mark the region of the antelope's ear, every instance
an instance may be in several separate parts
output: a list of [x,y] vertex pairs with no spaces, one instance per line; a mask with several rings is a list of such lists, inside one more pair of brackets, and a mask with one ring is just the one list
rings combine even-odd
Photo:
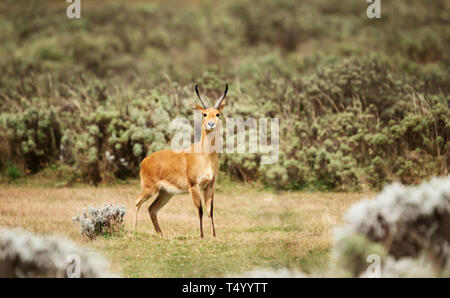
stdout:
[[194,112],[197,111],[202,111],[203,109],[202,107],[192,102],[189,104],[191,108]]
[[220,110],[218,111],[222,111],[224,108],[226,104],[226,100],[223,100],[218,109]]

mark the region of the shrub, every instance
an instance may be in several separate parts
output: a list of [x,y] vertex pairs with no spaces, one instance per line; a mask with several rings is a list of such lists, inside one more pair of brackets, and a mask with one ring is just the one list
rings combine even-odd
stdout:
[[73,256],[78,257],[80,262],[80,277],[90,278],[95,277],[112,277],[113,275],[107,271],[109,266],[107,261],[101,256],[92,252],[86,251],[67,239],[55,237],[36,235],[20,229],[0,229],[0,277],[64,277],[68,277],[69,266]]
[[124,217],[126,210],[124,206],[114,206],[107,204],[100,208],[92,207],[88,207],[86,211],[86,208],[81,216],[77,216],[73,218],[73,221],[79,223],[81,227],[80,234],[85,237],[89,239],[93,239],[99,235],[113,235],[119,233],[122,226],[124,222]]
[[233,275],[229,275],[229,277],[234,278],[305,278],[309,277],[308,275],[298,270],[297,270],[290,268],[282,268],[280,269],[256,269],[238,274]]
[[16,180],[16,179],[20,178],[21,174],[18,168],[12,164],[12,163],[8,161],[6,165],[6,175],[10,181]]
[[[359,276],[363,268],[367,268],[366,258],[368,254],[375,253],[382,257],[385,251],[386,255],[398,261],[408,258],[417,259],[424,256],[428,263],[432,264],[435,272],[445,272],[450,269],[450,232],[449,228],[450,220],[450,176],[439,178],[434,178],[417,186],[406,187],[398,183],[387,186],[376,198],[369,200],[364,200],[352,206],[344,216],[345,225],[335,230],[335,253],[337,261],[343,263],[347,270],[351,272],[353,276]],[[377,245],[383,249],[372,249]],[[354,253],[361,250],[363,253]]]
[[27,169],[34,173],[43,168],[47,162],[51,161],[58,158],[61,134],[60,127],[56,114],[53,108],[46,108],[30,107],[18,114],[13,113],[1,115],[4,117],[4,125],[7,132],[8,141],[10,146],[10,150],[11,158],[22,161]]

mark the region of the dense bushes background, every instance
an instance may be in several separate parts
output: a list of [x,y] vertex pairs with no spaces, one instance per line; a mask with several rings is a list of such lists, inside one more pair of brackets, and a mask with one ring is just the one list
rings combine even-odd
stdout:
[[150,1],[82,3],[82,18],[74,21],[66,17],[66,6],[54,1],[5,0],[0,6],[0,172],[10,179],[38,172],[49,166],[66,170],[65,180],[97,183],[137,176],[139,163],[149,153],[169,146],[172,133],[169,128],[170,121],[179,116],[193,117],[187,103],[195,99],[193,89],[194,83],[200,83],[205,94],[214,97],[222,90],[225,80],[231,84],[226,117],[281,117],[279,164],[268,166],[259,165],[260,156],[256,154],[224,154],[221,158],[222,172],[242,181],[261,181],[273,187],[288,189],[310,188],[353,189],[366,185],[376,187],[393,180],[400,180],[404,183],[416,183],[425,177],[448,174],[450,151],[450,55],[450,8],[446,0],[382,1],[382,19],[368,19],[365,14],[368,3],[362,0],[329,1],[314,0],[250,1]]

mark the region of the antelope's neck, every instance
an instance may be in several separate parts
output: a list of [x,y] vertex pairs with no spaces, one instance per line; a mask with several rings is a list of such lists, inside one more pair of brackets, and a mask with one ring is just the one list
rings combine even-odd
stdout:
[[200,141],[194,144],[193,145],[194,153],[197,153],[206,154],[213,158],[217,158],[218,155],[215,149],[215,136],[213,135],[209,135],[214,132],[213,131],[209,132],[207,132],[204,130],[202,130],[201,139]]

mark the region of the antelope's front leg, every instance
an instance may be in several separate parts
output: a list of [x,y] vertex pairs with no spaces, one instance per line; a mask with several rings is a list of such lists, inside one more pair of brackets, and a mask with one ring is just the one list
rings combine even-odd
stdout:
[[204,238],[202,223],[203,210],[202,209],[201,198],[199,188],[198,186],[192,186],[194,187],[190,187],[189,190],[192,196],[193,201],[195,206],[198,210],[199,219],[200,223],[200,237],[203,238]]
[[214,224],[213,213],[213,209],[214,191],[214,183],[209,184],[204,190],[204,196],[207,213],[210,219],[211,224],[211,228],[212,236],[214,237],[216,236]]

